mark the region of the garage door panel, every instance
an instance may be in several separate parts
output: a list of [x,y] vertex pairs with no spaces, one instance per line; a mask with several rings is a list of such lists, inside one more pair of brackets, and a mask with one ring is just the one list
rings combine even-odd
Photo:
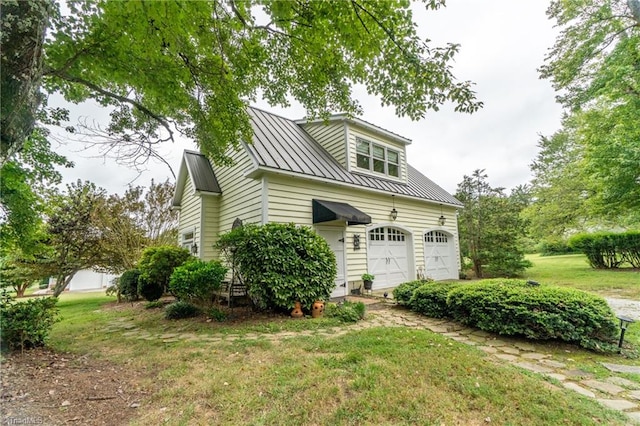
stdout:
[[432,231],[424,234],[425,267],[427,276],[436,280],[456,278],[457,272],[455,260],[453,254],[453,241],[451,235],[441,231]]
[[368,271],[376,276],[373,289],[377,289],[396,286],[401,283],[408,281],[409,274],[408,259],[409,244],[405,233],[395,228],[382,227],[369,231],[368,260]]

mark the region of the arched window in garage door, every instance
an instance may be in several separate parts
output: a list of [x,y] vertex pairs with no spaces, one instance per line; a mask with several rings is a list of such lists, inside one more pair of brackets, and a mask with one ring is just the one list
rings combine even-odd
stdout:
[[457,263],[455,257],[455,249],[453,235],[444,231],[434,231],[425,232],[424,237],[425,275],[435,280],[454,279],[458,279]]
[[373,289],[394,287],[401,283],[410,280],[409,267],[409,251],[411,248],[409,235],[405,231],[391,227],[380,227],[368,230],[368,248],[367,252],[368,272],[376,276],[373,285]]

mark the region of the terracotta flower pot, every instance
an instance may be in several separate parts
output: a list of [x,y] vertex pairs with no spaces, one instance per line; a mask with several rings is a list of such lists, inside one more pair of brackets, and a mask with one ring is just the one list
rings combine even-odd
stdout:
[[325,306],[323,301],[317,301],[312,304],[312,309],[311,313],[313,318],[318,318],[323,316]]
[[301,318],[305,315],[304,314],[301,307],[301,303],[297,301],[296,300],[294,307],[294,308],[291,312],[291,316],[294,318]]

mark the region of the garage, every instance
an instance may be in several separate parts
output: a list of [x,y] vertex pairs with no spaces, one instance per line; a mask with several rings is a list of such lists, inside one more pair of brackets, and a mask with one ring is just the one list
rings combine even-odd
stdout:
[[368,231],[368,248],[367,252],[368,272],[374,275],[373,290],[377,289],[393,287],[410,280],[409,268],[411,243],[411,234],[403,230],[391,227],[378,227]]
[[424,234],[425,272],[426,276],[435,280],[458,279],[457,263],[455,257],[455,248],[452,234],[442,231],[431,231]]

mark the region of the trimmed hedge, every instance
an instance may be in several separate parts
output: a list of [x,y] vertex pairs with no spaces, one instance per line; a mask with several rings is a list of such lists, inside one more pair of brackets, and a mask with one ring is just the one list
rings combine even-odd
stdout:
[[128,301],[134,301],[138,300],[140,296],[138,292],[138,282],[140,274],[140,271],[136,269],[132,269],[126,271],[119,277],[117,286],[121,295]]
[[216,299],[216,293],[219,290],[227,272],[227,268],[222,265],[219,261],[215,260],[207,262],[197,259],[189,261],[183,265],[175,268],[170,278],[169,287],[171,293],[181,300],[190,302],[201,307],[210,308],[214,303]]
[[520,335],[532,339],[559,339],[591,349],[603,350],[616,339],[618,332],[614,314],[603,298],[580,290],[550,286],[528,286],[524,280],[493,279],[456,287],[448,295],[447,304],[453,318],[465,324],[477,327],[483,330],[504,335]]
[[45,297],[16,302],[6,295],[2,295],[0,302],[0,349],[5,350],[23,350],[45,345],[52,327],[55,322],[59,321],[58,310],[56,306],[58,299],[54,297]]
[[612,269],[617,268],[622,264],[626,262],[635,268],[640,268],[640,231],[628,231],[623,233],[602,232],[589,234],[577,234],[569,239],[569,246],[580,251],[585,254],[591,267],[601,269]]
[[398,304],[403,305],[409,305],[411,299],[415,290],[426,283],[433,282],[430,278],[429,280],[419,280],[407,282],[401,284],[394,288],[392,292],[394,299]]
[[414,311],[433,318],[445,318],[450,317],[450,309],[447,303],[447,297],[453,289],[465,284],[453,283],[442,283],[430,282],[422,285],[416,289],[414,291],[409,303],[410,308]]

